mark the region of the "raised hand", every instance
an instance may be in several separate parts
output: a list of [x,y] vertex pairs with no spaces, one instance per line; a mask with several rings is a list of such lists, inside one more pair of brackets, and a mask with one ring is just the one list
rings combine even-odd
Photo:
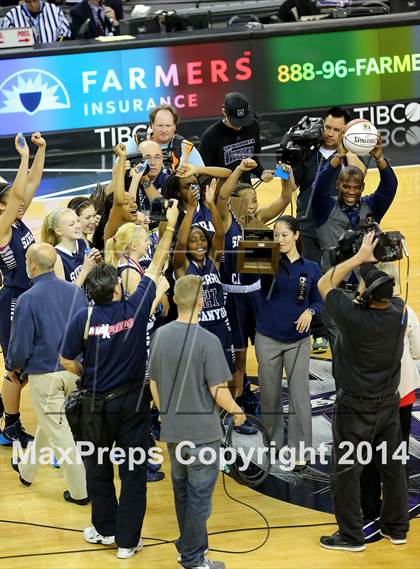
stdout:
[[18,133],[15,138],[15,147],[18,153],[22,156],[28,156],[29,158],[29,149],[25,138],[22,133]]
[[125,160],[127,155],[125,145],[121,143],[120,143],[116,145],[113,150],[116,156],[120,158]]
[[214,177],[211,181],[210,185],[206,186],[205,200],[210,206],[213,202],[214,204],[215,195],[217,187],[217,182],[215,178]]
[[374,255],[374,250],[378,242],[378,237],[377,239],[374,232],[372,231],[368,233],[363,237],[362,245],[356,255],[360,263],[361,264],[370,262],[375,263],[379,262]]
[[183,163],[178,166],[176,173],[177,176],[183,178],[193,176],[197,174],[197,167],[194,165],[186,163]]
[[241,171],[246,172],[250,171],[257,167],[257,165],[256,161],[250,158],[245,158],[240,162],[239,166],[238,166]]
[[36,132],[32,134],[31,139],[32,143],[39,147],[43,147],[46,146],[46,141],[42,136],[40,132]]
[[170,227],[175,228],[177,221],[179,213],[178,204],[178,200],[174,199],[171,199],[171,204],[167,209],[166,216],[169,228]]

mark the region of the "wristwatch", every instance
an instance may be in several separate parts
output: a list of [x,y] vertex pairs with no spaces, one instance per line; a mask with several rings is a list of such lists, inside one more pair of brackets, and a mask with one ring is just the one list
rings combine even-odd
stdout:
[[316,313],[314,309],[313,308],[309,308],[307,309],[312,315],[313,317]]
[[147,180],[142,183],[142,188],[144,189],[148,189],[152,184],[153,183],[149,180],[148,182]]

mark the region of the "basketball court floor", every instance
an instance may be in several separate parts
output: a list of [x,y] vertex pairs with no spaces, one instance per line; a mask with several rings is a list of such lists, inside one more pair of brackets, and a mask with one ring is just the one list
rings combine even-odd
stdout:
[[[396,546],[379,537],[377,522],[371,523],[365,530],[368,546],[363,553],[328,551],[319,547],[319,537],[337,530],[329,495],[328,468],[317,461],[301,475],[286,473],[276,466],[260,488],[252,489],[238,484],[227,476],[220,475],[214,496],[213,513],[209,522],[210,558],[224,560],[229,569],[375,569],[385,566],[403,569],[420,568],[420,522],[418,518],[420,499],[420,403],[413,408],[413,424],[410,445],[410,509],[412,520],[407,545]],[[123,566],[165,569],[177,567],[175,547],[171,542],[178,536],[167,456],[162,469],[166,475],[164,481],[148,484],[148,505],[143,531],[145,549],[130,560],[117,560],[113,548],[86,544],[80,531],[90,524],[90,508],[66,503],[61,496],[66,486],[60,470],[47,465],[40,469],[38,478],[29,489],[19,484],[16,473],[10,468],[11,448],[0,447],[0,563],[5,568],[110,568]],[[395,168],[399,181],[397,198],[382,222],[383,230],[400,230],[406,237],[410,258],[408,302],[420,317],[420,247],[419,232],[420,210],[420,169],[416,166]],[[88,194],[97,182],[110,179],[110,170],[75,168],[66,171],[59,169],[46,172],[41,188],[25,219],[38,238],[43,216],[53,208],[65,205],[72,196]],[[311,360],[311,390],[314,442],[314,448],[321,442],[331,443],[331,413],[334,387],[328,358]],[[24,389],[22,411],[24,424],[30,432],[35,432],[36,422],[27,393]],[[268,185],[259,186],[258,195],[261,204],[271,201],[280,191],[280,181],[276,180]],[[369,170],[366,182],[366,194],[376,188],[378,177],[376,170]],[[248,374],[256,376],[258,371],[254,351],[250,348],[248,358]],[[401,261],[402,291],[405,295],[407,258]],[[8,179],[12,174],[3,168],[0,175]],[[251,444],[252,437],[244,437],[241,442]]]

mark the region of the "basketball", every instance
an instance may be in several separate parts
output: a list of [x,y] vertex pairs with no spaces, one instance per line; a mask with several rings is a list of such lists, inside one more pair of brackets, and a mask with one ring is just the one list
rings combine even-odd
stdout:
[[370,153],[376,145],[378,136],[378,132],[375,126],[369,121],[365,119],[356,119],[351,121],[346,125],[343,136],[343,143],[346,149],[351,152],[358,155],[365,155]]

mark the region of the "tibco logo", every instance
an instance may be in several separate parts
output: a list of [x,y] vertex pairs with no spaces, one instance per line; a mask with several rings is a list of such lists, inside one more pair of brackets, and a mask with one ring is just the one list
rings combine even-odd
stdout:
[[377,126],[387,125],[391,123],[401,124],[407,121],[410,122],[420,122],[420,104],[417,102],[411,102],[407,104],[399,103],[392,106],[381,105],[361,107],[354,108],[353,112],[359,115],[359,118],[363,119],[367,119]]

